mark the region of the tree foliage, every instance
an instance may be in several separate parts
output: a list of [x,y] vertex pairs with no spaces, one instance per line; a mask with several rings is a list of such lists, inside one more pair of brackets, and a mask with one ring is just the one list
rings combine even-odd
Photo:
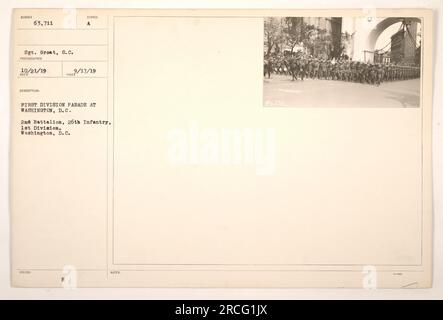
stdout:
[[264,28],[266,55],[273,53],[278,54],[285,50],[293,52],[296,47],[302,47],[307,55],[320,56],[326,58],[337,57],[341,55],[344,49],[340,44],[341,38],[333,39],[330,33],[320,27],[306,23],[302,17],[289,17],[279,18],[274,17],[265,19]]

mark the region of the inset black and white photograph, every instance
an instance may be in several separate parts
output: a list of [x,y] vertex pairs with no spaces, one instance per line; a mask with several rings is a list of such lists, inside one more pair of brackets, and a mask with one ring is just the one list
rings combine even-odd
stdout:
[[421,19],[414,17],[361,18],[349,17],[266,17],[264,21],[263,86],[263,101],[265,107],[390,107],[408,108],[420,106],[422,41]]

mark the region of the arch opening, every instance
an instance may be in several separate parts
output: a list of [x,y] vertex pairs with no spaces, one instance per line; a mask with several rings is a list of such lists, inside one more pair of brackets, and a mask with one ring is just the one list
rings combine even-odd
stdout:
[[386,29],[395,24],[400,22],[404,22],[406,19],[406,23],[415,22],[419,24],[421,23],[421,19],[419,18],[414,18],[394,17],[389,17],[391,18],[386,18],[380,21],[376,26],[369,34],[367,40],[366,47],[368,51],[374,51],[377,41],[380,36]]

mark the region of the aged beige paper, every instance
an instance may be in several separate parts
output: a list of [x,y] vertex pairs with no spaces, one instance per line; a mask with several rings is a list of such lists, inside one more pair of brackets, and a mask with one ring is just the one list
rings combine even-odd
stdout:
[[432,286],[432,219],[431,146],[433,21],[431,10],[200,10],[90,9],[17,9],[13,12],[11,78],[12,87],[11,156],[12,286],[23,287],[291,287],[424,288]]

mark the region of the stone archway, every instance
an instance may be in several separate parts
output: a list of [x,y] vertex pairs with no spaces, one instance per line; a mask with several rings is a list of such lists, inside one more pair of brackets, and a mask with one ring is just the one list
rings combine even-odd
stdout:
[[409,21],[414,22],[421,23],[421,19],[417,18],[392,17],[388,18],[386,18],[380,21],[373,30],[372,29],[368,35],[366,42],[366,50],[370,51],[374,51],[377,40],[381,33],[393,24],[404,21],[406,19]]

